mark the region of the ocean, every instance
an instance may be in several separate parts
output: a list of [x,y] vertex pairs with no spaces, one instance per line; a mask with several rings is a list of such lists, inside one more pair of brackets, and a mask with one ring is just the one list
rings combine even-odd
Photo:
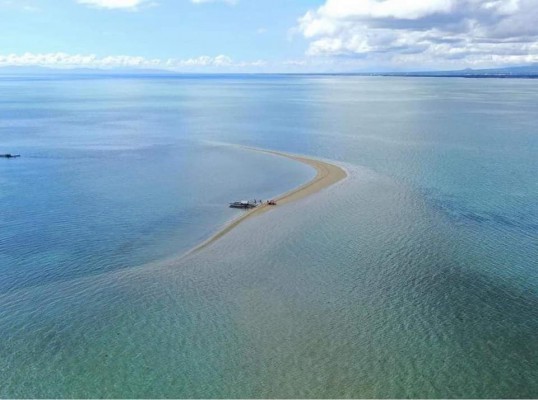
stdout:
[[[530,398],[538,396],[538,115],[538,81],[522,79],[494,79],[265,75],[190,75],[182,76],[49,76],[0,78],[0,153],[21,153],[20,159],[0,159],[0,397],[127,397],[131,398],[196,397]],[[212,245],[193,255],[183,255],[241,213],[226,206],[231,200],[268,199],[303,184],[316,174],[309,166],[282,157],[251,151],[248,146],[325,159],[347,169],[348,178],[321,192],[247,220]]]

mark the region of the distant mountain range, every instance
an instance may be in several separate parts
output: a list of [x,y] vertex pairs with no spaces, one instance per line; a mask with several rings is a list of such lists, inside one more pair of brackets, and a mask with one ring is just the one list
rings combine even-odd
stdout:
[[[538,64],[522,66],[484,69],[468,69],[458,70],[436,71],[396,72],[374,72],[344,73],[341,75],[382,76],[398,76],[421,77],[455,77],[478,78],[538,78]],[[0,76],[40,76],[49,75],[53,76],[74,75],[86,76],[95,75],[108,76],[119,75],[123,76],[136,75],[181,75],[186,73],[177,72],[168,70],[152,69],[120,68],[103,69],[89,68],[54,68],[35,66],[6,66],[0,68]],[[329,73],[329,75],[339,75],[339,73]]]

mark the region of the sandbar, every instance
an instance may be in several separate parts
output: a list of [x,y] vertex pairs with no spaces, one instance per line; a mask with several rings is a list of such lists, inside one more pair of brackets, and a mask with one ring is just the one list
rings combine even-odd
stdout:
[[272,206],[265,203],[253,209],[242,212],[244,213],[226,225],[210,238],[186,253],[191,254],[199,251],[217,241],[233,229],[246,220],[254,217],[285,204],[302,199],[330,186],[342,180],[347,177],[347,172],[342,168],[336,165],[323,161],[301,155],[296,155],[270,150],[248,147],[242,147],[249,150],[261,152],[291,159],[308,165],[312,167],[316,170],[316,174],[313,179],[300,186],[273,199],[277,202],[277,206]]

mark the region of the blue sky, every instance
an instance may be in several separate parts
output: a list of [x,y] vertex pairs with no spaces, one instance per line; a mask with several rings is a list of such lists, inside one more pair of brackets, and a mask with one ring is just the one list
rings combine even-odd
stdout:
[[484,67],[527,64],[538,61],[538,0],[213,0],[0,0],[0,65],[36,65],[65,68],[76,67],[94,67],[163,68],[181,71],[206,72],[366,71]]

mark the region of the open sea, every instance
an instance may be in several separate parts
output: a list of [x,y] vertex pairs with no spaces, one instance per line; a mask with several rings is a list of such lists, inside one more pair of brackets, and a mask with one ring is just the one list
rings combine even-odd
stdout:
[[[0,78],[0,153],[21,153],[20,159],[0,159],[0,398],[152,397],[216,397],[521,398],[538,397],[538,80],[492,79],[258,75],[188,76],[55,76]],[[228,201],[270,198],[302,184],[316,175],[310,167],[288,159],[248,150],[242,145],[318,157],[344,166],[350,176],[327,190],[246,221],[207,249],[185,257],[181,256],[242,212],[227,208]]]

